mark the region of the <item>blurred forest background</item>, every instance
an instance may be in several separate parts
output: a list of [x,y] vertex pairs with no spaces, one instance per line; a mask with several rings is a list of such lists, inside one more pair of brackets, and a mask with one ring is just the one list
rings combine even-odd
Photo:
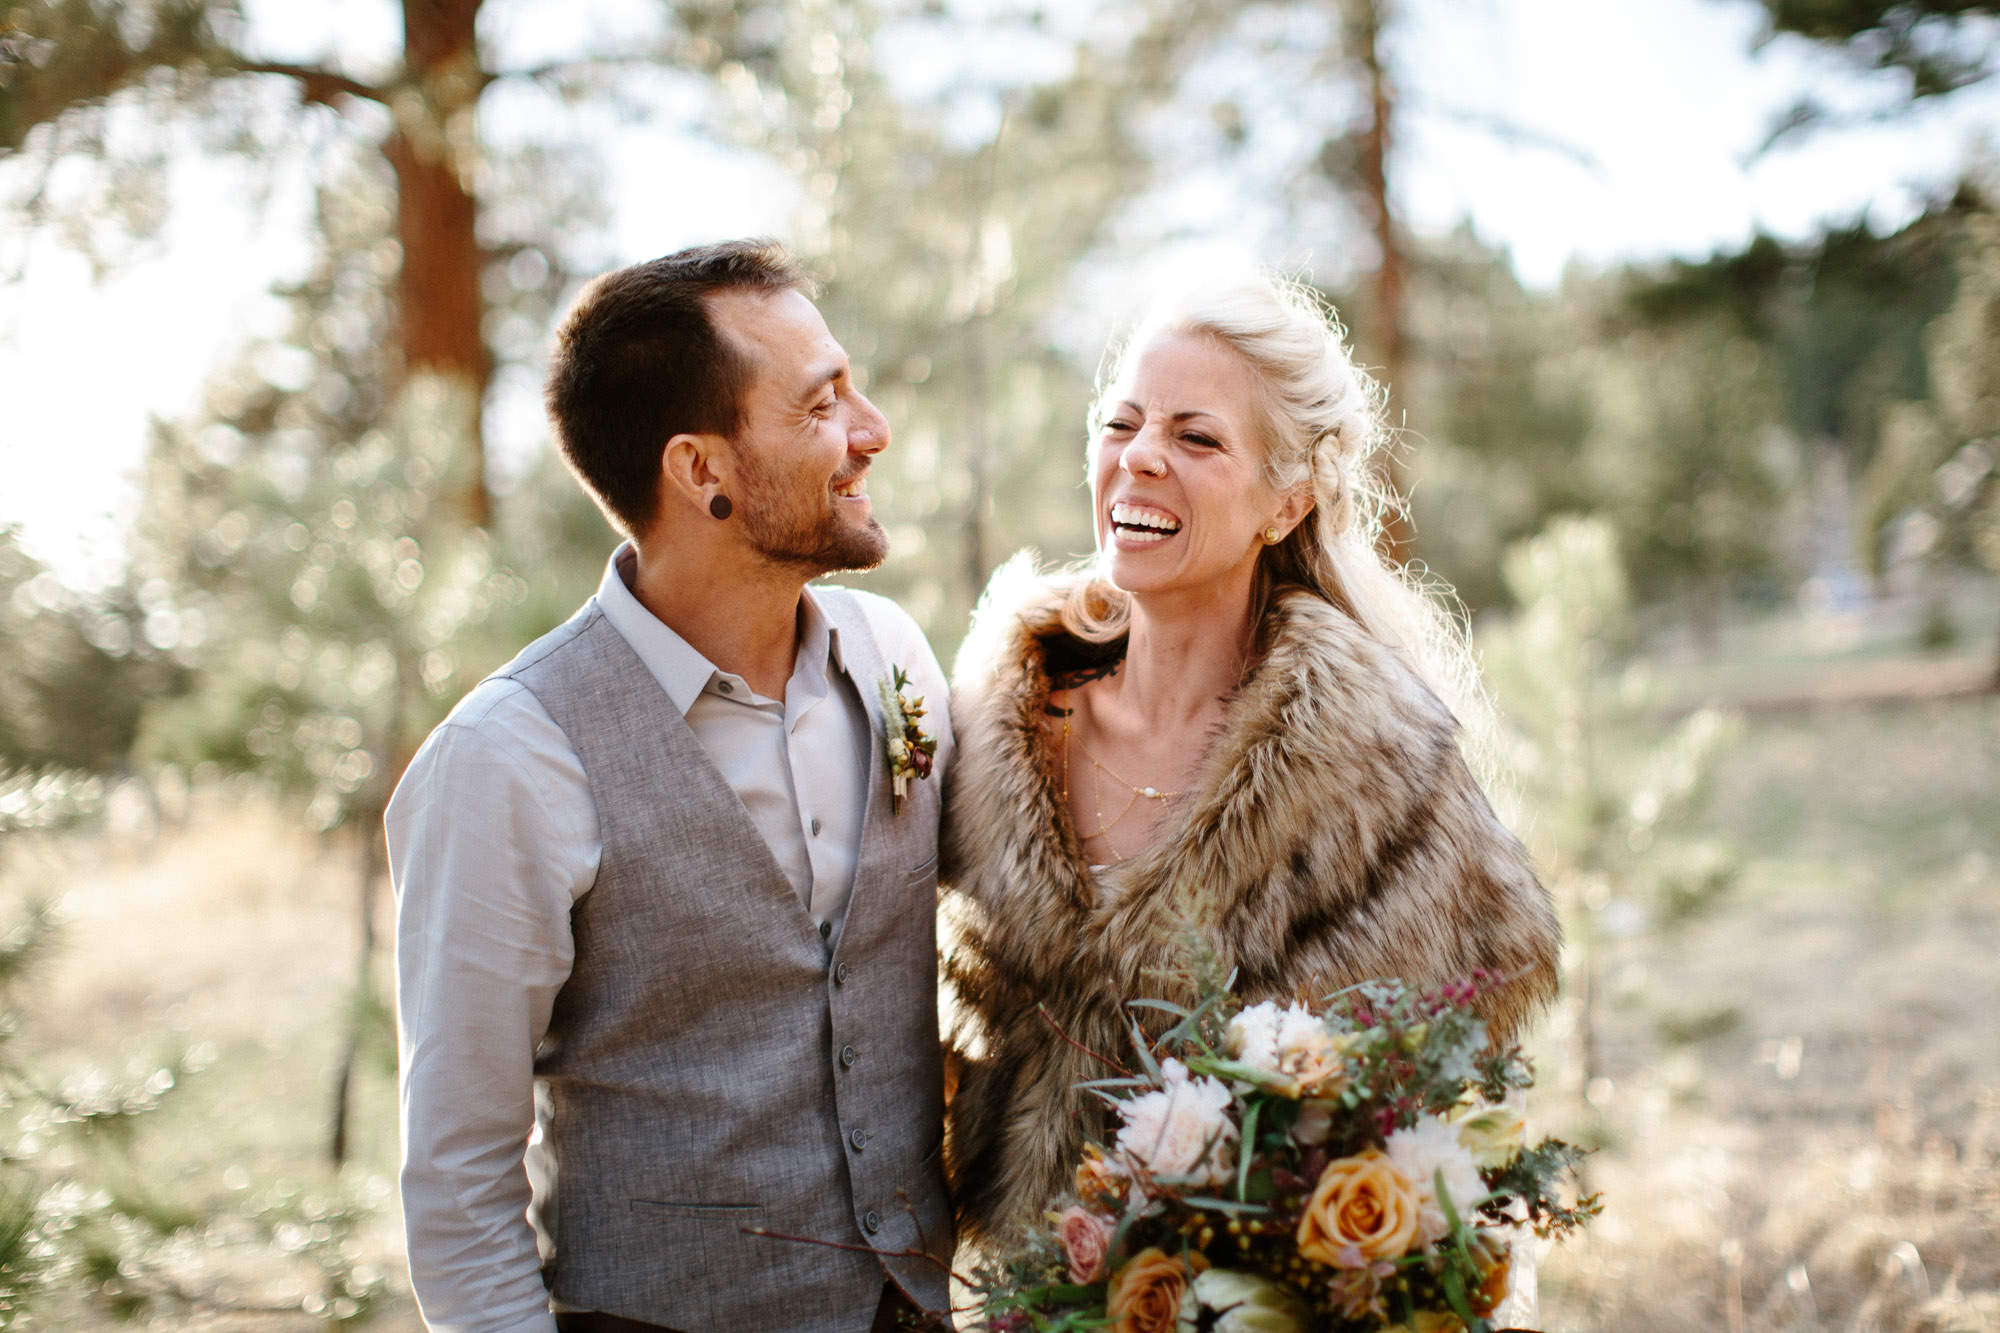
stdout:
[[[1283,254],[1309,249],[1405,434],[1396,478],[1413,502],[1401,549],[1458,590],[1508,724],[1509,803],[1561,900],[1571,940],[1566,1000],[1539,1037],[1538,1120],[1591,1143],[1608,1213],[1584,1241],[1542,1259],[1546,1329],[2000,1329],[2000,802],[2000,162],[1990,141],[1920,213],[1888,229],[1860,220],[1682,261],[1571,270],[1538,289],[1471,229],[1420,231],[1404,217],[1407,125],[1448,111],[1408,96],[1412,0],[1077,0],[1077,4],[662,0],[571,7],[598,44],[541,66],[500,65],[490,28],[524,20],[511,0],[404,0],[401,51],[316,64],[270,58],[232,0],[0,1],[0,175],[9,232],[119,268],[165,226],[180,158],[311,164],[311,264],[281,292],[289,317],[212,370],[199,412],[152,423],[139,509],[111,581],[68,579],[0,529],[0,1327],[306,1328],[333,1321],[415,1330],[393,1196],[396,1127],[380,813],[403,763],[459,694],[589,593],[609,534],[546,449],[491,450],[496,403],[531,401],[552,319],[584,276],[637,258],[604,245],[605,127],[669,117],[731,151],[755,152],[791,194],[789,239],[827,283],[822,306],[897,432],[871,486],[893,553],[864,583],[908,605],[948,661],[988,570],[1023,544],[1060,558],[1088,549],[1081,425],[1106,324],[1108,260],[1174,241],[1188,163],[1225,167]],[[1761,11],[1769,34],[1816,44],[1895,93],[1860,109],[1804,98],[1767,132],[1774,145],[1907,118],[1986,86],[2000,67],[2000,6],[1930,0],[1714,0]],[[1036,57],[991,85],[919,78],[930,53],[986,42]],[[1472,115],[1471,130],[1517,145],[1529,132]]]

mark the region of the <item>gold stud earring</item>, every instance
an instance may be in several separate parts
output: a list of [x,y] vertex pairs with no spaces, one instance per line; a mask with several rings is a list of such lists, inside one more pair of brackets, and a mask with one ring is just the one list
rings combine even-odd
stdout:
[[1262,535],[1263,541],[1268,545],[1276,545],[1281,539],[1281,534],[1275,524],[1264,528]]

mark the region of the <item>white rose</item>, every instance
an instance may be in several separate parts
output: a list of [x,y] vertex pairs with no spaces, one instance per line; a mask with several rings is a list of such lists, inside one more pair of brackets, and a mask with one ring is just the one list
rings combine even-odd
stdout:
[[1217,1333],[1301,1333],[1305,1326],[1305,1312],[1296,1297],[1282,1287],[1260,1276],[1212,1267],[1196,1277],[1189,1290],[1193,1299],[1182,1302],[1179,1325],[1183,1333],[1202,1328],[1201,1314],[1220,1315],[1205,1326]]
[[1456,1131],[1461,1144],[1467,1148],[1482,1169],[1501,1169],[1507,1167],[1522,1150],[1525,1138],[1525,1121],[1520,1109],[1509,1104],[1483,1106],[1456,1120]]
[[1234,1147],[1239,1133],[1229,1114],[1233,1102],[1228,1087],[1212,1077],[1191,1079],[1184,1065],[1171,1058],[1161,1062],[1165,1088],[1130,1099],[1119,1107],[1125,1122],[1116,1139],[1116,1148],[1156,1175],[1190,1177],[1211,1184],[1228,1180],[1234,1171]]

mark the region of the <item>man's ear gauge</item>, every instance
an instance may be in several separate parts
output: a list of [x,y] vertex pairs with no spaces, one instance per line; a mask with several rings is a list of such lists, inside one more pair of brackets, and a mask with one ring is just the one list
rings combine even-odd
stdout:
[[728,497],[718,494],[712,498],[709,504],[709,511],[716,520],[727,520],[733,511],[733,505]]

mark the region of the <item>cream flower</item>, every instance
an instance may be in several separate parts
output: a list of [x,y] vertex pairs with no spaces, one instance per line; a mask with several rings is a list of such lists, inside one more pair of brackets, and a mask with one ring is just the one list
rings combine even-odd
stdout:
[[1345,1046],[1341,1038],[1329,1030],[1321,1019],[1304,1006],[1295,1004],[1279,1014],[1276,1036],[1277,1057],[1280,1071],[1296,1079],[1309,1091],[1322,1089],[1342,1073]]
[[1278,1073],[1277,1037],[1280,1011],[1277,1005],[1267,1001],[1244,1009],[1231,1019],[1224,1032],[1231,1058],[1248,1067],[1272,1074]]
[[1335,1109],[1341,1104],[1335,1101],[1308,1099],[1301,1102],[1301,1108],[1290,1132],[1292,1139],[1303,1146],[1313,1146],[1325,1142],[1333,1127]]
[[1195,1278],[1189,1290],[1192,1298],[1181,1303],[1179,1333],[1190,1333],[1205,1326],[1200,1322],[1201,1315],[1220,1315],[1204,1325],[1215,1333],[1299,1333],[1306,1327],[1304,1311],[1296,1296],[1262,1276],[1211,1267]]
[[1210,1184],[1226,1181],[1234,1171],[1234,1147],[1239,1133],[1229,1114],[1233,1099],[1226,1085],[1211,1077],[1191,1078],[1182,1062],[1169,1058],[1161,1063],[1165,1087],[1126,1101],[1120,1109],[1125,1121],[1116,1138],[1116,1148],[1156,1175],[1186,1177]]
[[1343,1044],[1308,1007],[1296,1003],[1283,1008],[1272,1002],[1264,1002],[1237,1013],[1224,1031],[1231,1059],[1267,1075],[1295,1081],[1300,1090],[1314,1090],[1340,1071]]
[[1509,1165],[1522,1150],[1525,1138],[1525,1122],[1521,1111],[1512,1104],[1482,1105],[1456,1120],[1456,1132],[1459,1139],[1482,1169],[1502,1169]]
[[1431,1245],[1445,1235],[1449,1227],[1435,1189],[1440,1171],[1453,1206],[1461,1217],[1488,1193],[1471,1153],[1463,1146],[1454,1127],[1437,1118],[1425,1116],[1413,1127],[1392,1133],[1384,1146],[1392,1164],[1415,1185],[1419,1200],[1419,1244]]

